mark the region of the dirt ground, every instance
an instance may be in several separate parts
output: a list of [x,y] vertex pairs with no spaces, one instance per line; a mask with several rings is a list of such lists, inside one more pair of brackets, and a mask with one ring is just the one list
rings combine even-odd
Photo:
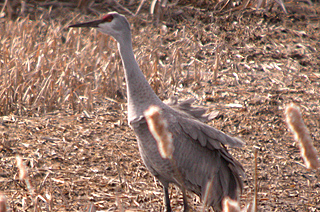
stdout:
[[[218,116],[209,124],[226,133],[243,139],[246,143],[245,148],[230,150],[245,168],[244,190],[241,196],[242,207],[252,201],[254,192],[254,149],[258,149],[258,211],[320,211],[320,172],[306,169],[296,143],[285,122],[284,111],[286,105],[293,102],[300,106],[306,126],[310,131],[316,150],[320,150],[320,20],[317,15],[309,16],[305,12],[285,14],[280,10],[268,12],[248,10],[216,15],[206,10],[183,6],[170,8],[158,27],[153,26],[147,14],[143,12],[136,17],[127,17],[132,24],[133,44],[138,63],[159,96],[164,100],[175,94],[179,99],[196,98],[196,104],[218,112]],[[78,83],[85,83],[96,79],[89,74],[96,69],[100,77],[115,67],[109,83],[107,77],[90,92],[83,92],[81,101],[58,103],[59,98],[50,103],[56,106],[45,112],[44,107],[25,104],[23,109],[11,105],[7,114],[1,108],[0,127],[0,190],[5,194],[9,211],[90,211],[89,207],[93,203],[97,211],[163,211],[163,196],[161,186],[146,169],[140,158],[135,137],[127,122],[125,85],[115,41],[92,30],[71,30],[63,29],[57,38],[58,48],[50,53],[50,57],[61,57],[64,48],[69,49],[70,58],[60,66],[61,70],[66,70],[73,58],[87,58],[83,74],[73,74],[81,78]],[[77,21],[93,19],[97,16],[80,16],[77,11],[71,13],[70,9],[56,10],[51,11],[60,14],[51,30]],[[182,194],[176,187],[172,186],[170,193],[172,209],[179,212],[182,208]],[[17,154],[22,157],[28,171],[29,186],[19,179],[19,171],[15,162]],[[196,211],[202,210],[202,205],[198,197],[189,192],[189,205]],[[0,22],[2,29],[15,25],[24,20],[19,19],[11,22]],[[9,71],[1,61],[1,84],[5,83],[4,72]],[[2,46],[15,37],[7,37],[1,34]],[[33,100],[38,104],[46,104],[44,96]],[[98,62],[94,55],[98,55],[99,51],[104,53]],[[92,51],[82,43],[91,42]],[[99,50],[100,46],[107,48],[107,53]],[[109,60],[114,66],[105,66]],[[44,70],[41,78],[45,80],[46,74]],[[219,56],[219,66],[214,65]],[[66,37],[66,47],[62,37]]]

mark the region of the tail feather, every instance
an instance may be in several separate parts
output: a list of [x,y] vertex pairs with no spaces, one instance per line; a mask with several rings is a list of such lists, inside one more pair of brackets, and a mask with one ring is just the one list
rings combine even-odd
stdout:
[[[223,199],[227,196],[234,200],[238,200],[239,195],[239,191],[241,192],[243,188],[242,180],[240,177],[242,170],[242,165],[238,166],[239,162],[234,160],[233,163],[229,163],[229,161],[224,161],[225,164],[221,164],[219,171],[215,175],[213,179],[209,179],[212,181],[211,188],[204,188],[206,189],[210,189],[209,194],[207,197],[207,200],[203,200],[208,206],[212,206],[215,211],[222,211],[222,203]],[[202,194],[206,194],[203,191]]]

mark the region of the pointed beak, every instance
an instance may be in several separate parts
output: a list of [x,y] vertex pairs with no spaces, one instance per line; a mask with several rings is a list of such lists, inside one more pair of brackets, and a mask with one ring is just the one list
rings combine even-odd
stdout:
[[101,20],[96,20],[94,21],[93,21],[81,23],[70,25],[69,28],[72,27],[96,27],[94,28],[98,27],[101,22]]

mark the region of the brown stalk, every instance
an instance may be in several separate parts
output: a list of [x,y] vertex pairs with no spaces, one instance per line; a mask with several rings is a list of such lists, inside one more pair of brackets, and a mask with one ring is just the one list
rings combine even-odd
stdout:
[[220,53],[218,52],[216,52],[215,63],[214,61],[213,72],[213,80],[216,84],[217,82],[218,73],[220,62]]
[[[173,71],[171,71],[171,74],[172,84],[176,87],[179,81],[178,78],[180,78],[182,72],[181,71],[181,56],[180,52],[178,48],[175,48],[173,54]],[[187,71],[187,79],[188,81],[188,77],[189,73],[187,69]]]
[[258,169],[257,165],[258,149],[256,148],[254,148],[254,167],[255,165],[254,170],[254,204],[253,206],[254,212],[257,212],[258,210]]
[[43,81],[40,92],[38,94],[33,104],[33,107],[37,107],[36,106],[38,102],[41,97],[44,97],[44,95],[43,95],[48,88],[49,82],[51,78],[52,75],[51,75],[44,81]]

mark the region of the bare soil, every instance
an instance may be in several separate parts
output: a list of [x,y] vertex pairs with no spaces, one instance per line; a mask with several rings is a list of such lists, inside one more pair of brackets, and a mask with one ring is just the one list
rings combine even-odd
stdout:
[[[142,12],[137,17],[131,18],[134,49],[139,65],[162,100],[176,94],[180,99],[196,98],[196,104],[207,107],[211,111],[218,111],[219,115],[209,124],[224,132],[242,138],[246,143],[245,148],[230,150],[245,168],[244,190],[241,196],[242,207],[252,201],[254,188],[254,149],[258,149],[258,211],[320,211],[320,171],[306,170],[298,146],[284,121],[284,110],[286,105],[293,102],[301,107],[305,123],[310,131],[316,149],[320,151],[320,20],[303,13],[283,14],[280,10],[269,12],[248,10],[237,12],[215,15],[208,11],[186,6],[175,6],[165,15],[160,26],[154,27],[147,14]],[[31,76],[39,78],[31,89],[39,90],[40,96],[35,95],[26,102],[14,102],[5,108],[1,103],[0,132],[0,190],[6,195],[9,211],[87,211],[92,202],[99,211],[163,211],[163,196],[161,186],[148,171],[141,161],[135,137],[126,120],[126,94],[121,64],[114,40],[92,30],[68,30],[64,27],[77,21],[97,18],[93,16],[81,16],[67,9],[55,10],[51,13],[66,13],[54,19],[46,13],[35,21],[35,25],[24,18],[0,23],[2,29],[15,26],[24,21],[29,27],[17,28],[11,37],[3,32],[1,36],[2,48],[11,49],[5,44],[33,27],[45,28],[57,46],[50,53],[50,43],[44,51],[46,63],[40,67],[41,73]],[[8,67],[21,73],[22,78],[28,75],[23,51],[18,59],[13,57],[15,52],[2,50],[1,69],[2,86],[6,83],[5,73],[11,73]],[[41,93],[41,84],[48,76],[45,70],[51,69],[50,61],[56,61],[63,56],[68,59],[59,63],[51,79],[55,79],[51,89]],[[24,181],[20,181],[15,159],[18,154],[23,158],[34,193],[32,194]],[[74,90],[78,89],[79,98],[54,97],[53,91],[72,85]],[[182,210],[182,198],[180,190],[172,185],[171,202],[174,211]],[[189,203],[196,212],[203,208],[198,197],[189,193]],[[37,66],[37,48],[30,51],[31,71]],[[59,84],[59,77],[63,71],[63,78],[73,75],[74,83]],[[170,16],[178,9],[184,12],[177,16]],[[41,32],[34,45],[45,41],[40,39]],[[215,66],[216,57],[219,57],[219,67]],[[53,101],[46,97],[40,95],[52,95]],[[21,67],[18,62],[10,63],[22,58]],[[59,33],[51,33],[59,27]],[[95,57],[100,53],[101,61]],[[217,78],[213,75],[217,69]],[[23,85],[24,80],[18,80]],[[83,86],[92,83],[89,87]],[[111,65],[105,66],[109,61]]]

